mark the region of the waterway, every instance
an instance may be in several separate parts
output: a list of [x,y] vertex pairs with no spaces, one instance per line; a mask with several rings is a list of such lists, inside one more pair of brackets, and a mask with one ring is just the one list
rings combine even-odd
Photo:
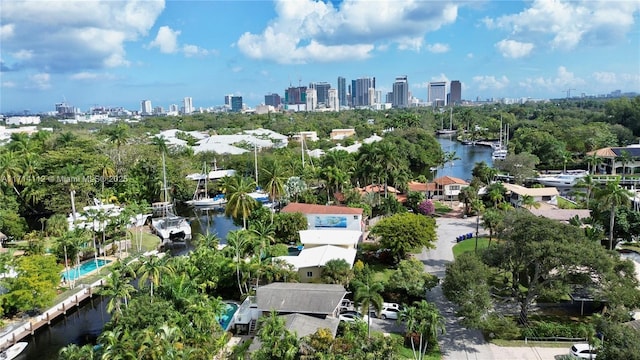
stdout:
[[[48,327],[43,328],[33,336],[23,340],[29,342],[29,346],[25,350],[17,359],[22,360],[30,359],[47,360],[57,359],[59,350],[70,343],[81,345],[94,343],[105,325],[110,319],[110,315],[106,311],[107,298],[95,297],[85,305]],[[477,146],[463,145],[447,136],[437,138],[444,152],[455,152],[460,159],[447,164],[442,168],[437,168],[436,177],[451,176],[466,180],[472,177],[471,173],[475,163],[483,161],[490,165],[492,149],[486,146]],[[193,236],[206,233],[217,234],[223,244],[228,232],[239,228],[231,219],[227,218],[220,212],[213,210],[196,211],[189,209],[179,209],[179,213],[190,218]],[[175,256],[184,255],[193,249],[191,242],[187,241],[185,246],[176,247],[170,250],[171,254]]]
[[[55,322],[51,326],[42,328],[35,335],[25,339],[29,344],[23,353],[15,359],[22,360],[30,359],[47,360],[58,359],[58,352],[64,347],[72,343],[79,345],[91,344],[95,343],[96,339],[100,334],[104,326],[110,319],[110,315],[106,310],[107,298],[97,296],[75,311]],[[209,233],[217,234],[223,244],[228,232],[239,228],[233,222],[222,213],[215,211],[194,212],[193,210],[181,209],[180,214],[191,218],[192,235]],[[173,256],[184,255],[193,249],[191,242],[187,241],[185,245],[175,247],[169,250]]]
[[476,163],[484,161],[487,165],[492,166],[492,160],[491,156],[493,151],[491,147],[478,145],[463,145],[450,136],[440,136],[436,138],[444,152],[455,152],[456,156],[460,160],[455,160],[436,170],[435,177],[450,176],[470,181],[472,177],[472,171]]

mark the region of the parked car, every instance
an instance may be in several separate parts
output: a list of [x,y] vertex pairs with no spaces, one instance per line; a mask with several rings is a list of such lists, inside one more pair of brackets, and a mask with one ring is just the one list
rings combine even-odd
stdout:
[[401,310],[401,308],[399,304],[395,303],[391,303],[383,302],[383,307],[388,308],[393,308],[399,310]]
[[597,353],[597,349],[588,344],[584,343],[580,343],[576,344],[573,344],[570,351],[571,355],[581,359],[596,359]]
[[369,322],[369,317],[366,315],[362,315],[360,312],[356,311],[345,311],[339,314],[339,320],[342,321],[352,322],[356,321],[360,321]]
[[[399,316],[400,309],[395,307],[383,307],[380,312],[379,317],[384,320],[389,319],[397,320]],[[377,317],[378,317],[378,314],[376,314],[375,310],[370,310],[370,316]]]

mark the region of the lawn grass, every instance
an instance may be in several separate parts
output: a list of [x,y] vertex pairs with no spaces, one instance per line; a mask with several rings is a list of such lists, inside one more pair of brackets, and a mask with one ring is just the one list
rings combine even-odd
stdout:
[[383,284],[387,284],[394,270],[389,268],[384,265],[380,264],[370,264],[369,267],[373,272],[373,273],[372,277],[373,281],[382,282]]
[[558,207],[561,209],[575,209],[579,207],[575,204],[561,197],[557,197]]
[[533,346],[537,347],[558,348],[569,348],[573,342],[559,341],[530,341],[526,342],[523,340],[512,340],[494,339],[490,341],[490,342],[498,346],[507,347],[528,347]]
[[[397,354],[399,359],[414,359],[413,350],[403,345],[402,344]],[[428,360],[439,360],[443,357],[439,350],[433,350],[427,354],[423,359]],[[404,338],[402,334],[397,334],[393,333],[388,335],[393,338],[397,338],[401,345],[404,341]]]
[[[464,240],[456,244],[453,248],[453,252],[454,258],[463,253],[475,251],[476,243],[476,238],[472,238],[470,239]],[[489,237],[479,237],[477,243],[478,249],[483,249],[488,247],[489,241]],[[494,245],[495,243],[495,239],[493,239]]]
[[[157,249],[160,244],[160,238],[154,234],[146,232],[142,232],[142,252],[152,251]],[[129,234],[129,238],[132,239],[132,250],[136,248],[138,241],[140,235],[138,231],[128,230]]]

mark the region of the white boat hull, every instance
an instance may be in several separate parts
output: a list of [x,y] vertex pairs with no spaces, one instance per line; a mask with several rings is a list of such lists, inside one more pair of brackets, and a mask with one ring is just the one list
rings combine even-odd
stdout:
[[22,353],[27,346],[29,344],[26,342],[18,342],[0,353],[0,359],[3,360],[11,360],[15,358],[21,353]]
[[161,238],[163,242],[173,241],[188,240],[192,239],[192,233],[190,224],[187,222],[186,218],[175,216],[174,217],[158,218],[152,219],[151,226],[154,232]]

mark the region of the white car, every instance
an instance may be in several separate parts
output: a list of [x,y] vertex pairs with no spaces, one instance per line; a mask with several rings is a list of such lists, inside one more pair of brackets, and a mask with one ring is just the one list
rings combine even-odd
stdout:
[[339,314],[339,320],[342,321],[352,322],[359,321],[369,322],[369,318],[367,315],[363,315],[359,312],[355,311],[346,311]]
[[391,308],[399,310],[401,309],[399,304],[395,303],[391,303],[383,302],[383,308]]
[[597,349],[588,344],[584,343],[580,343],[576,344],[573,344],[570,351],[571,355],[581,359],[596,359],[597,353]]
[[[400,309],[395,307],[383,307],[380,312],[380,313],[379,317],[384,320],[389,319],[397,320],[399,316]],[[378,314],[376,314],[375,310],[371,310],[370,315],[374,317],[378,317]]]

